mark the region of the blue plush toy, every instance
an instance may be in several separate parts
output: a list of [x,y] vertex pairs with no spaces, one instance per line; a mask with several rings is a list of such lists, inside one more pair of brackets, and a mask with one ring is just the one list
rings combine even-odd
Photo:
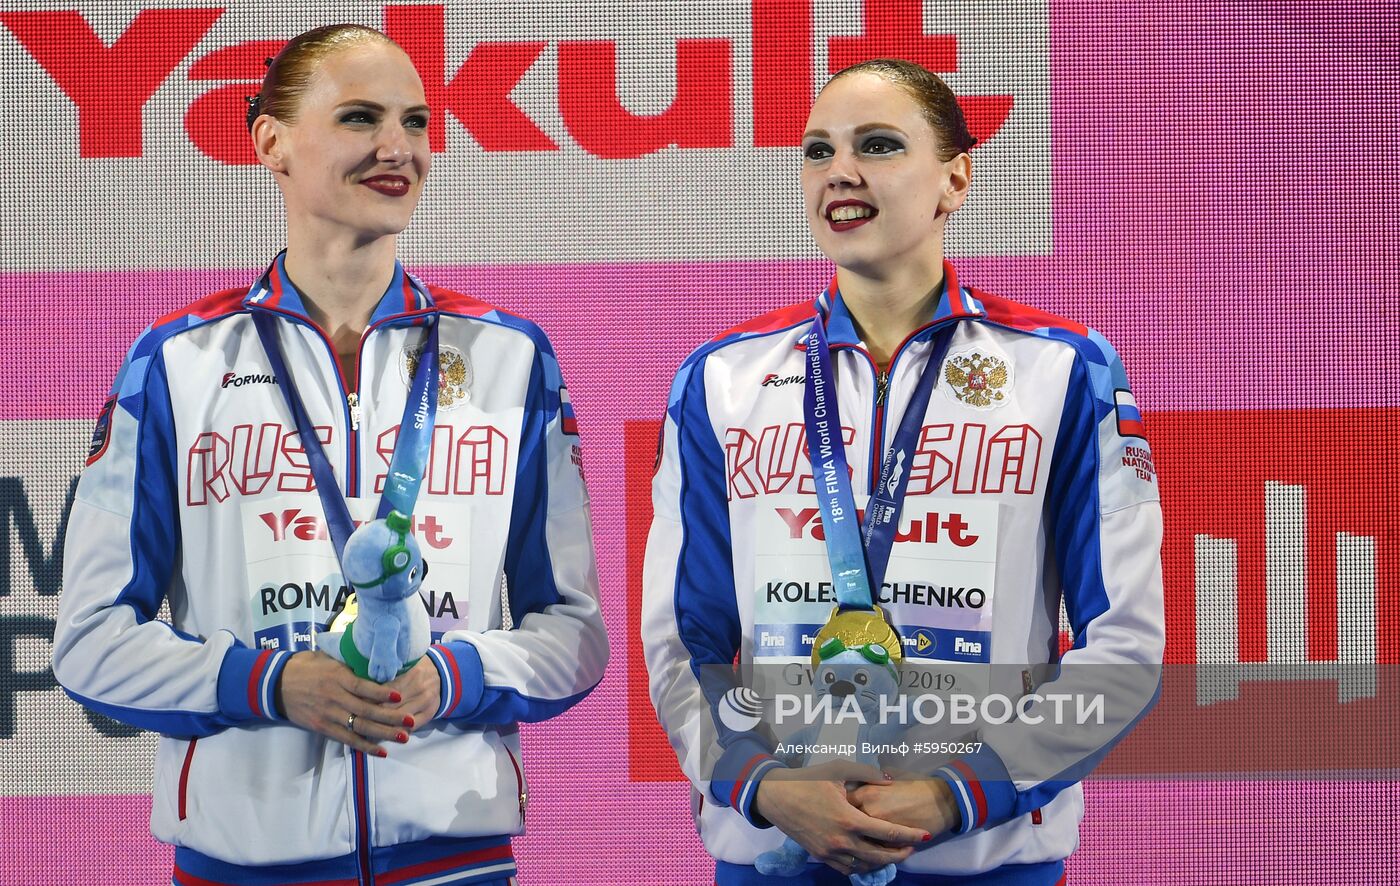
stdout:
[[411,534],[411,518],[393,510],[386,517],[362,524],[350,535],[342,555],[342,570],[356,592],[357,615],[344,624],[344,633],[338,639],[331,632],[319,646],[324,652],[346,663],[357,675],[383,684],[409,669],[427,651],[430,635],[427,613],[417,593],[424,573],[419,545]]
[[[822,718],[827,721],[806,727],[786,740],[792,744],[826,747],[853,746],[857,752],[851,757],[839,757],[834,754],[810,754],[805,757],[805,765],[814,765],[834,759],[847,759],[879,767],[878,755],[864,751],[864,746],[887,740],[898,727],[880,725],[881,703],[895,698],[899,690],[899,677],[896,663],[884,643],[874,642],[867,637],[840,636],[820,637],[814,653],[813,684],[818,700],[829,696],[831,715]],[[800,845],[788,837],[780,848],[760,854],[755,861],[756,870],[767,876],[795,877],[806,870],[808,852]],[[848,879],[857,886],[886,886],[894,880],[897,869],[891,864],[867,873],[852,873]],[[862,716],[854,717],[848,698],[853,698]]]

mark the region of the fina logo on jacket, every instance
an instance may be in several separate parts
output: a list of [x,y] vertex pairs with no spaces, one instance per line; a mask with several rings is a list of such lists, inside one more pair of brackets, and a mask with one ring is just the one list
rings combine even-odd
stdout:
[[[448,410],[467,403],[470,398],[470,388],[474,379],[473,368],[467,357],[460,351],[450,346],[439,345],[439,356],[438,409]],[[409,385],[417,370],[422,350],[422,345],[405,347],[401,364],[405,383]]]
[[947,384],[946,391],[959,402],[976,409],[992,409],[1008,403],[1013,385],[1012,368],[1008,359],[985,348],[979,347],[948,356],[943,365],[943,377]]

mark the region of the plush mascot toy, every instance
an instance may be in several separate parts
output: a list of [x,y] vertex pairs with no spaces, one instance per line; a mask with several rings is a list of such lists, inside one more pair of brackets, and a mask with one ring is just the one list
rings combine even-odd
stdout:
[[[881,725],[881,703],[894,701],[899,691],[899,664],[903,659],[898,637],[877,611],[843,611],[817,635],[813,655],[813,688],[822,711],[830,710],[823,721],[798,731],[787,742],[809,746],[836,747],[843,745],[857,749],[854,757],[839,757],[835,754],[807,754],[805,761],[787,760],[813,765],[835,759],[848,759],[879,767],[881,762],[876,754],[863,751],[866,745],[887,742],[901,729],[897,724]],[[788,837],[780,848],[759,854],[754,865],[765,876],[793,877],[805,872],[809,853],[799,844]],[[894,880],[897,869],[891,864],[867,873],[852,873],[848,879],[857,886],[886,886]],[[830,697],[830,709],[826,708],[824,697]]]
[[357,611],[353,618],[337,619],[333,628],[345,628],[339,637],[334,631],[320,635],[319,649],[347,664],[358,675],[384,684],[412,667],[428,648],[430,636],[427,613],[417,593],[424,573],[420,549],[411,532],[411,518],[393,510],[386,517],[362,524],[350,535],[341,558],[345,578],[354,586]]

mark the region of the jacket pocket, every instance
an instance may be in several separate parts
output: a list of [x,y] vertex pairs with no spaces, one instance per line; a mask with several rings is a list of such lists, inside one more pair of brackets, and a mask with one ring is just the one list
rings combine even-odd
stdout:
[[528,792],[519,759],[507,743],[502,743],[514,768],[517,785],[518,806],[520,814],[523,819],[528,801]]
[[466,837],[497,836],[521,832],[524,820],[522,809],[528,801],[528,789],[516,732],[469,728],[437,720],[427,729],[415,734],[406,746],[392,750],[386,760],[368,760],[375,824],[374,837],[377,847],[419,840],[435,836]]
[[162,740],[170,749],[163,762],[163,802],[159,821],[153,813],[152,830],[158,839],[232,864],[263,865],[306,861],[307,845],[316,845],[327,855],[347,854],[355,849],[349,798],[350,777],[345,764],[329,750],[332,744],[292,725],[274,725],[230,728],[189,742],[173,739]]
[[187,797],[189,776],[198,738],[194,738],[189,741],[182,765],[178,783],[178,820],[183,821],[187,819]]

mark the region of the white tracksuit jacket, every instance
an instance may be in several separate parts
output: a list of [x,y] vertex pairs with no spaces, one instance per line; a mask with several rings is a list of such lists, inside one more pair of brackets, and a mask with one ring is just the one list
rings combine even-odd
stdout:
[[[1151,457],[1121,363],[1105,338],[1083,326],[959,285],[952,265],[945,265],[947,287],[932,319],[897,349],[885,376],[862,347],[834,284],[815,302],[778,310],[722,334],[685,360],[671,390],[653,492],[654,514],[646,552],[642,630],[653,704],[699,800],[698,823],[705,845],[720,860],[744,865],[781,842],[783,834],[756,826],[752,804],[759,779],[777,765],[771,737],[726,726],[717,707],[726,688],[753,683],[756,661],[805,675],[813,635],[834,604],[803,425],[804,341],[817,310],[827,317],[841,419],[858,507],[879,473],[878,457],[890,443],[940,328],[957,324],[922,426],[882,599],[905,644],[907,673],[939,664],[932,656],[990,665],[987,690],[1015,701],[1033,694],[1106,692],[1107,722],[1094,728],[1033,725],[1017,720],[980,729],[981,749],[928,771],[949,782],[962,814],[959,836],[915,853],[902,867],[911,871],[963,875],[1066,858],[1075,847],[1083,803],[1079,780],[1155,702],[1164,644],[1160,506]],[[1073,646],[1061,657],[1058,618],[1063,599]],[[947,592],[982,588],[984,596]]]
[[[522,829],[525,794],[516,723],[553,717],[581,699],[600,680],[607,657],[588,510],[572,410],[550,345],[537,326],[460,294],[423,286],[398,269],[361,340],[357,379],[342,379],[329,342],[310,320],[279,259],[253,289],[219,292],[154,323],[133,345],[104,408],[70,516],[53,668],[60,683],[78,701],[113,718],[161,733],[155,766],[153,833],[177,847],[175,882],[332,882],[461,883],[503,879],[513,872],[508,836]],[[291,653],[307,649],[346,592],[298,434],[250,317],[253,310],[276,315],[281,350],[357,520],[372,518],[392,452],[425,316],[439,317],[441,384],[429,465],[413,522],[428,568],[421,590],[436,644],[429,651],[444,687],[438,718],[378,760],[290,724],[276,713],[271,690]],[[163,601],[169,604],[170,622],[157,618]]]

